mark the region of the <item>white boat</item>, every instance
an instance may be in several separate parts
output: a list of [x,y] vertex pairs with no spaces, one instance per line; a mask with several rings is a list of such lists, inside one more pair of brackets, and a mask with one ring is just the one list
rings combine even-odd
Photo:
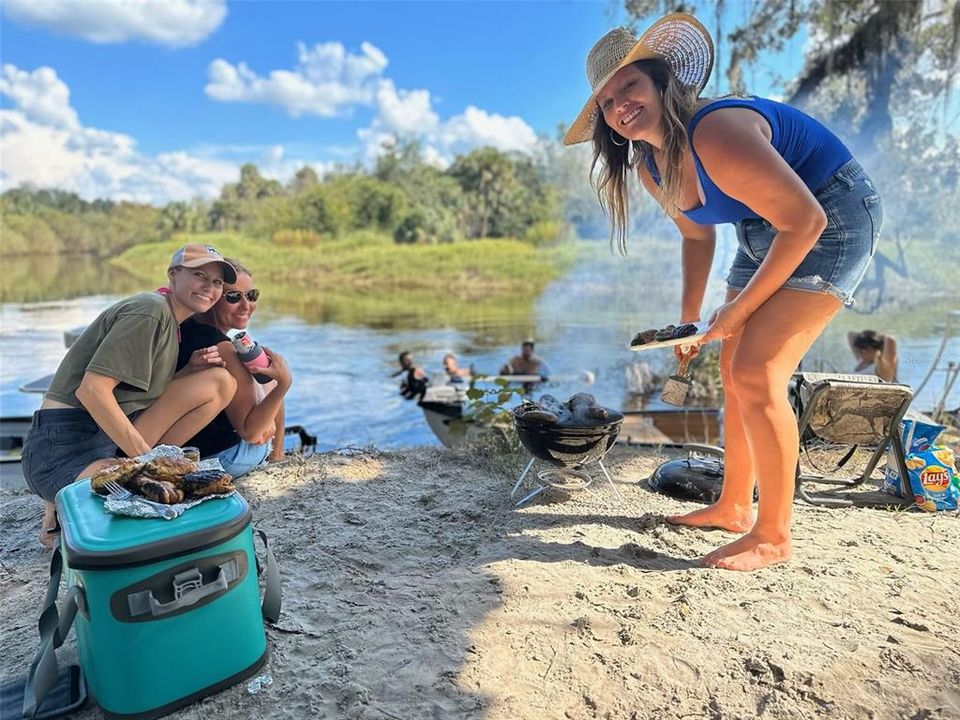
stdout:
[[[444,446],[452,447],[460,443],[460,435],[466,432],[466,428],[463,418],[464,409],[467,398],[466,394],[468,387],[466,383],[439,385],[428,386],[423,396],[418,403],[423,412],[426,421],[431,430]],[[453,422],[455,427],[450,428]]]

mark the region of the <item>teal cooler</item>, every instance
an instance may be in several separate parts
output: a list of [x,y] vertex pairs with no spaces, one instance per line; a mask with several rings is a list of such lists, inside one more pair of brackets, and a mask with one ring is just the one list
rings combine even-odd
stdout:
[[156,718],[234,684],[255,673],[267,659],[267,648],[259,597],[250,507],[238,493],[201,503],[172,520],[132,518],[105,512],[102,499],[92,493],[88,480],[66,486],[56,497],[67,588],[79,585],[75,625],[80,661],[91,694],[109,718]]

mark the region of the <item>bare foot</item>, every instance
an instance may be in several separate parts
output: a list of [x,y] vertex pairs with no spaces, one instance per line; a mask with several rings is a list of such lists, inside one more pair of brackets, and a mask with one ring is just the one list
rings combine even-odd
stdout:
[[759,537],[752,532],[741,538],[706,555],[701,561],[704,566],[737,571],[750,571],[786,562],[792,557],[792,549],[789,535],[777,540],[771,540]]
[[716,504],[683,515],[667,516],[667,522],[676,525],[682,525],[707,529],[719,529],[739,533],[747,532],[753,527],[754,521],[750,507],[740,508]]
[[56,514],[55,507],[52,503],[44,502],[44,507],[39,540],[41,545],[46,549],[51,550],[54,546],[60,535],[60,528]]

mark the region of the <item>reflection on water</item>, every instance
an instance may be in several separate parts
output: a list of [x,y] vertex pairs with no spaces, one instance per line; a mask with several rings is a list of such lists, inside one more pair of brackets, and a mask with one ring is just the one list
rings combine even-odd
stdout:
[[[483,288],[462,287],[454,282],[441,293],[421,289],[400,287],[388,290],[365,287],[342,288],[333,282],[316,279],[310,284],[281,283],[258,279],[257,284],[263,292],[259,321],[266,312],[282,316],[294,316],[312,325],[335,324],[352,327],[361,326],[380,329],[416,329],[447,327],[488,333],[490,341],[510,342],[520,334],[531,333],[530,317],[537,297],[534,292],[521,289],[506,293]],[[166,283],[166,274],[158,269],[154,285],[148,286],[119,267],[89,255],[3,258],[0,276],[0,303],[54,302],[95,295],[120,297],[151,289]]]
[[[0,257],[0,302],[39,302],[63,300],[94,295],[123,295],[132,294],[143,289],[141,283],[127,273],[103,260],[91,255],[64,256],[58,255],[46,255],[34,257]],[[161,271],[157,276],[158,285],[165,282],[165,275]]]
[[[625,347],[636,330],[676,322],[680,293],[678,269],[665,274],[665,263],[642,258],[626,260],[610,256],[600,243],[568,276],[551,285],[538,299],[467,297],[452,290],[441,297],[399,291],[387,298],[303,288],[265,288],[261,308],[250,331],[258,340],[284,354],[295,376],[287,405],[287,424],[301,424],[319,437],[321,448],[374,444],[382,448],[437,443],[414,403],[402,399],[397,392],[398,379],[391,379],[400,350],[411,350],[418,364],[438,373],[444,353],[453,352],[479,372],[495,373],[504,360],[517,352],[520,341],[531,334],[555,375],[576,375],[586,369],[597,374],[593,387],[571,382],[542,389],[562,398],[576,391],[591,391],[603,405],[623,407],[628,366],[645,361],[660,375],[675,370],[670,350],[633,353]],[[4,261],[4,301],[0,315],[0,408],[4,415],[30,414],[40,398],[16,391],[21,384],[53,371],[64,354],[62,331],[87,323],[119,296],[148,288],[128,286],[124,276],[95,263],[46,259],[11,267]],[[864,317],[842,312],[808,355],[803,368],[848,372],[853,361],[846,346],[845,331],[864,327]],[[901,380],[916,386],[926,374],[940,342],[929,326],[913,337],[899,330]],[[920,410],[932,407],[942,387],[943,374],[933,378],[915,404]],[[23,298],[78,297],[69,301],[9,303],[8,287],[15,286]],[[705,307],[713,307],[722,301],[723,282],[714,277]],[[868,321],[881,329],[895,325],[901,318],[876,316]],[[960,359],[960,339],[953,338],[944,358]],[[960,383],[954,389],[947,407],[960,406]],[[97,293],[98,282],[112,283]]]

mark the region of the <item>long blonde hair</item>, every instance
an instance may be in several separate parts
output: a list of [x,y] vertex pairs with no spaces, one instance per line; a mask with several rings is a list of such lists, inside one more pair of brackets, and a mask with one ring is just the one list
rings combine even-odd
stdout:
[[[670,217],[676,217],[680,212],[680,202],[683,158],[688,148],[686,128],[696,109],[697,94],[695,90],[681,85],[666,62],[658,58],[635,61],[635,67],[650,77],[663,99],[662,129],[663,141],[658,201]],[[593,159],[590,170],[591,181],[601,205],[610,215],[611,229],[611,246],[616,242],[621,254],[627,255],[627,240],[629,201],[627,182],[628,172],[645,162],[654,149],[645,141],[629,142],[614,132],[599,114],[593,133]]]

